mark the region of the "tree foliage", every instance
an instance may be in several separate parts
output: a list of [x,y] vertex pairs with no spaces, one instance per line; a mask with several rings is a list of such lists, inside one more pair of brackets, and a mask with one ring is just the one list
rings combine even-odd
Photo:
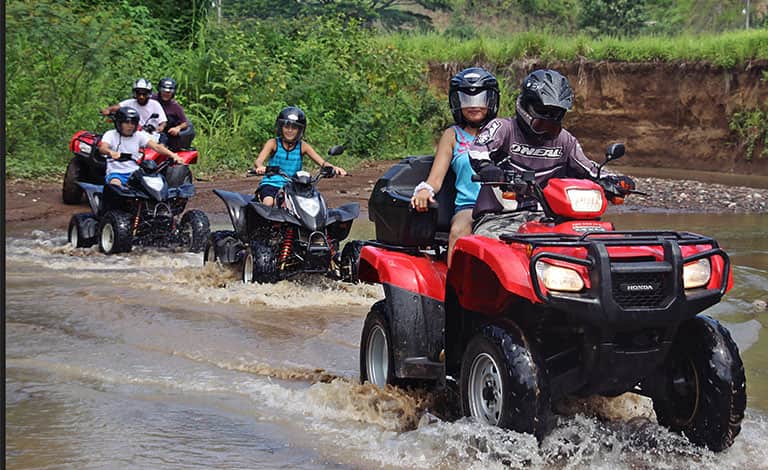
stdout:
[[612,36],[623,36],[632,35],[640,31],[647,20],[645,0],[582,0],[582,8],[579,18],[579,27],[594,35],[602,34]]
[[450,8],[448,0],[285,0],[278,2],[263,0],[236,0],[226,2],[222,9],[224,15],[231,17],[244,17],[264,19],[277,18],[283,19],[300,17],[311,18],[320,16],[327,17],[340,17],[358,22],[368,28],[379,26],[386,30],[414,29],[431,29],[431,18],[426,12],[446,11]]

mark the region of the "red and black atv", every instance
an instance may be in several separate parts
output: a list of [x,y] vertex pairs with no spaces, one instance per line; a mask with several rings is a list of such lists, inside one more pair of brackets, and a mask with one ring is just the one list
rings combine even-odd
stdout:
[[[361,281],[383,284],[385,299],[374,304],[365,321],[360,344],[361,379],[380,386],[416,384],[458,388],[462,413],[479,421],[543,438],[552,427],[551,403],[567,396],[616,396],[629,391],[651,397],[659,424],[686,435],[691,442],[719,451],[729,448],[740,431],[746,403],[745,373],[739,351],[729,332],[716,320],[700,313],[718,302],[732,284],[730,259],[714,239],[693,233],[672,231],[617,231],[612,223],[600,220],[610,198],[622,198],[626,192],[604,180],[552,179],[542,188],[531,174],[506,174],[506,194],[533,195],[543,209],[541,219],[524,223],[517,231],[490,238],[474,234],[457,241],[450,270],[446,267],[445,242],[453,207],[451,191],[438,192],[438,207],[426,213],[409,212],[409,200],[415,185],[426,178],[432,157],[409,157],[390,169],[375,185],[368,205],[378,238],[363,245],[357,273]],[[624,155],[623,144],[610,145],[605,163]],[[442,188],[454,188],[447,180]]]
[[[80,204],[84,192],[77,182],[99,185],[105,184],[106,168],[106,159],[99,153],[98,146],[103,134],[95,134],[88,131],[82,130],[75,133],[69,142],[69,149],[74,154],[68,165],[64,177],[62,191],[63,202],[67,204]],[[184,164],[166,167],[164,174],[170,186],[175,187],[192,183],[192,175],[187,165],[196,163],[198,158],[198,151],[190,146],[195,133],[192,124],[180,134],[181,144],[178,149],[172,149],[184,160]],[[167,157],[160,154],[151,149],[145,148],[143,161],[155,161],[159,164],[163,163]],[[143,130],[151,133],[155,130],[150,126],[144,125]],[[154,113],[150,118],[157,117]]]

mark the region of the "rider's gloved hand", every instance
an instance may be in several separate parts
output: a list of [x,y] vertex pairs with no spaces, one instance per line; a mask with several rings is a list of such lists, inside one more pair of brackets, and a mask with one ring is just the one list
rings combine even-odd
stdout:
[[636,187],[634,180],[627,176],[610,175],[600,178],[608,184],[625,193],[634,190]]
[[504,172],[498,167],[491,163],[486,164],[486,165],[479,169],[478,175],[483,182],[499,182],[504,181]]

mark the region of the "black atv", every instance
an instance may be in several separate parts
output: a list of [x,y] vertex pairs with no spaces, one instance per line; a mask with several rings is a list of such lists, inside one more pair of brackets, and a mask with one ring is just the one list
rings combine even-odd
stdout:
[[[360,242],[346,244],[344,252],[339,251],[341,241],[348,237],[353,221],[359,216],[359,203],[350,203],[334,209],[328,208],[323,197],[317,189],[319,179],[335,176],[333,167],[322,167],[314,178],[305,170],[291,176],[280,171],[279,167],[268,167],[266,175],[279,174],[290,180],[276,196],[274,206],[265,206],[255,196],[215,189],[214,193],[220,197],[226,205],[234,230],[212,232],[205,250],[205,262],[219,262],[226,265],[240,264],[243,282],[275,282],[303,273],[319,273],[342,279],[349,280],[349,274],[359,255]],[[343,153],[343,147],[335,146],[328,152],[331,156]]]
[[[98,242],[101,251],[110,254],[130,251],[133,245],[156,246],[180,246],[191,252],[201,252],[210,231],[208,217],[201,210],[191,210],[183,213],[188,200],[194,193],[194,186],[188,182],[174,188],[169,186],[162,172],[170,163],[170,159],[159,165],[154,160],[144,160],[129,179],[127,185],[121,187],[109,184],[101,185],[79,182],[79,186],[85,191],[92,213],[74,214],[70,221],[68,231],[68,240],[75,247],[88,247]],[[121,154],[121,160],[130,158],[130,154]]]

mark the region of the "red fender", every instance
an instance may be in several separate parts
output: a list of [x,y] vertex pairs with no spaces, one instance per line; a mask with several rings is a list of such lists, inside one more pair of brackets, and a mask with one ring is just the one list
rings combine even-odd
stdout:
[[460,238],[454,248],[452,266],[447,279],[448,284],[456,293],[459,302],[464,308],[490,315],[500,315],[516,297],[526,298],[533,302],[538,302],[530,283],[529,264],[529,257],[524,246],[519,244],[510,244],[497,239],[493,239],[477,235]]
[[[193,164],[197,162],[198,156],[198,150],[181,150],[176,152],[183,161],[184,164]],[[167,158],[167,157],[158,153],[154,150],[148,147],[144,149],[144,160],[155,160],[158,164],[164,162]]]
[[445,294],[445,283],[447,266],[444,261],[436,260],[426,254],[421,253],[416,255],[369,246],[364,246],[361,252],[358,273],[360,281],[393,285],[399,288],[443,302]]

